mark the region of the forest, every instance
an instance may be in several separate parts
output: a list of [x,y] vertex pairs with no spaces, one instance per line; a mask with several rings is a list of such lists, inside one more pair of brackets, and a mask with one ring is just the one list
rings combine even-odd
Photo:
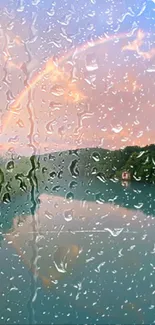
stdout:
[[[137,181],[147,182],[154,183],[155,181],[155,145],[153,144],[148,146],[143,147],[133,146],[129,146],[124,149],[116,150],[115,151],[105,150],[100,148],[96,148],[96,150],[88,149],[82,149],[79,154],[80,163],[89,173],[90,167],[93,174],[100,173],[107,179],[116,178],[120,179],[123,171],[129,171],[131,175],[131,179]],[[89,154],[91,150],[91,155]]]
[[87,178],[92,179],[102,177],[103,180],[110,179],[117,181],[121,180],[123,171],[129,171],[131,176],[131,181],[155,183],[155,144],[143,147],[133,146],[129,146],[123,149],[112,151],[100,148],[91,148],[74,150],[64,151],[41,155],[28,157],[13,157],[5,159],[4,158],[0,160],[0,196],[6,196],[7,201],[9,197],[9,193],[16,193],[23,191],[31,191],[32,185],[35,184],[39,188],[43,186],[47,188],[49,183],[52,185],[54,178],[59,184],[61,180],[68,181],[77,178],[77,180],[87,182]]

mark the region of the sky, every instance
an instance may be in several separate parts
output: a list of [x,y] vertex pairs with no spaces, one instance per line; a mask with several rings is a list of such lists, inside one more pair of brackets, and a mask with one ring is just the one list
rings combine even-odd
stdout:
[[73,1],[23,0],[18,1],[12,0],[1,0],[0,5],[0,94],[1,98],[0,117],[0,153],[4,155],[13,152],[26,155],[85,147],[94,147],[98,146],[114,150],[130,145],[144,145],[154,143],[155,136],[154,115],[155,97],[154,93],[155,55],[155,32],[154,28],[155,12],[155,1],[129,0],[116,1],[86,0]]

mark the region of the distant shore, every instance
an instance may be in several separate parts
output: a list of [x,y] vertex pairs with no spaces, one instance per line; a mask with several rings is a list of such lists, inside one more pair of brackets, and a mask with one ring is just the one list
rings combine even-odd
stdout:
[[[65,151],[29,157],[14,157],[8,159],[0,158],[0,196],[5,195],[9,197],[9,193],[18,192],[17,187],[21,191],[30,191],[34,183],[38,186],[43,182],[46,186],[46,182],[50,179],[53,180],[56,176],[58,179],[65,177],[65,179],[71,178],[75,179],[79,176],[81,180],[84,176],[101,177],[106,180],[110,179],[124,181],[133,181],[147,183],[155,183],[155,145],[153,144],[145,147],[131,146],[123,149],[112,151],[100,148],[91,148]],[[130,180],[122,179],[122,174],[125,172],[130,174]]]

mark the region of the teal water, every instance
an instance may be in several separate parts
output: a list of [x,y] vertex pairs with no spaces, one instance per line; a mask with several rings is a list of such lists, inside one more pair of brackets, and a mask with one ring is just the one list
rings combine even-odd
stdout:
[[154,233],[155,225],[155,209],[154,186],[137,183],[133,183],[126,187],[121,184],[110,181],[104,183],[99,180],[83,179],[83,181],[76,182],[70,191],[67,187],[67,182],[62,180],[57,191],[48,190],[39,192],[36,211],[33,216],[33,204],[30,193],[13,199],[10,203],[1,204],[1,238],[0,259],[1,263],[0,280],[0,324],[108,324],[143,324],[155,322],[155,241]]

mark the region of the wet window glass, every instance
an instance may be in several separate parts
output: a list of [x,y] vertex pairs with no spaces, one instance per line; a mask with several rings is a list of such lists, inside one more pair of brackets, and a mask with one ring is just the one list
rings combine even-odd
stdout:
[[154,120],[155,98],[155,36],[154,32],[155,12],[155,1],[131,0],[0,0],[0,324],[150,324],[155,322],[155,241],[154,236],[155,218],[155,127]]

